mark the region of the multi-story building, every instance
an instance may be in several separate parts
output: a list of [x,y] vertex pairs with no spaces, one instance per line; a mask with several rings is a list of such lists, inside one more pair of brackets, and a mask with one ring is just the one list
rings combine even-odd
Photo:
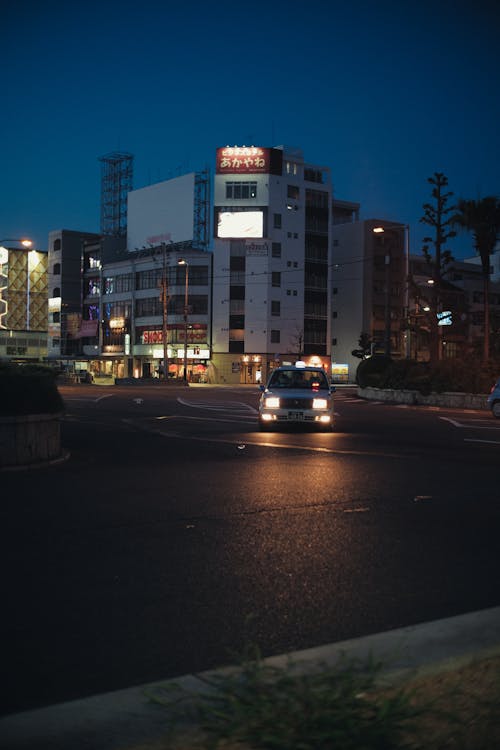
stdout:
[[345,373],[345,378],[353,382],[360,359],[353,355],[352,351],[357,349],[361,334],[366,334],[373,343],[372,351],[386,352],[394,357],[404,356],[409,351],[405,324],[408,307],[408,238],[406,225],[379,219],[334,223],[332,231],[332,367]]
[[302,359],[330,370],[331,338],[329,309],[330,305],[330,247],[332,190],[329,168],[305,163],[302,151],[284,146],[276,148],[228,147],[217,149],[214,191],[213,368],[218,382],[258,383],[265,380],[270,370],[280,363]]
[[0,358],[16,362],[37,362],[45,360],[47,356],[47,308],[48,258],[47,253],[25,247],[19,242],[17,247],[0,246]]
[[48,359],[56,362],[72,361],[76,357],[81,356],[80,340],[77,334],[80,328],[82,308],[82,289],[81,285],[82,275],[83,242],[88,241],[99,241],[99,234],[63,229],[49,232],[48,269]]
[[107,262],[102,255],[102,243],[89,242],[84,246],[83,263],[83,305],[81,327],[78,335],[82,341],[82,353],[88,361],[88,368],[96,374],[118,377],[150,378],[164,376],[166,355],[169,377],[184,378],[191,381],[206,381],[211,377],[209,368],[211,352],[210,329],[210,300],[212,255],[196,248],[189,242],[162,244],[148,249],[121,253],[119,257]]

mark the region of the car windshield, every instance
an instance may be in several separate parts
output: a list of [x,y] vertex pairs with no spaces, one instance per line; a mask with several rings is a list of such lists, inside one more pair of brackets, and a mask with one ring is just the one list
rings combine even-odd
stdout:
[[306,370],[291,369],[276,371],[273,375],[269,383],[269,388],[285,388],[319,390],[328,389],[328,382],[326,376],[321,372]]

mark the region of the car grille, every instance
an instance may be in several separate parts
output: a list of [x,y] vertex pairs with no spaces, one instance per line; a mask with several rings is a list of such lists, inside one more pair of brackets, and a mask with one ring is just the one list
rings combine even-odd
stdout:
[[312,405],[313,401],[311,398],[280,398],[280,408],[289,409],[312,409]]

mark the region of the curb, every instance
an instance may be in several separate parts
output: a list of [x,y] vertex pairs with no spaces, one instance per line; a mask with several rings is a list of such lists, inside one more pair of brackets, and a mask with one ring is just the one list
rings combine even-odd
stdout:
[[[165,736],[167,729],[166,709],[148,699],[147,695],[160,691],[167,685],[178,686],[195,693],[207,692],[207,682],[218,670],[211,670],[197,675],[189,675],[103,694],[35,710],[0,717],[0,749],[5,750],[90,750],[125,750],[140,742],[153,742]],[[401,679],[455,669],[483,658],[500,654],[500,606],[488,609],[415,625],[265,659],[267,665],[283,668],[293,662],[299,671],[310,671],[336,663],[340,657],[364,661],[372,655],[388,665],[383,677],[392,683]]]

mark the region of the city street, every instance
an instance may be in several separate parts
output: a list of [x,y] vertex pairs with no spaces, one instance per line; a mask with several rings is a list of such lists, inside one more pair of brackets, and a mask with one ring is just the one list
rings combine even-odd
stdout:
[[500,605],[499,507],[500,423],[487,412],[401,406],[363,401],[354,387],[339,387],[335,399],[336,424],[333,433],[295,432],[259,433],[257,426],[258,387],[254,386],[61,386],[66,408],[61,437],[69,458],[46,468],[2,472],[1,547],[3,579],[2,660],[5,691],[3,714],[232,663],[248,643],[257,644],[266,656]]

